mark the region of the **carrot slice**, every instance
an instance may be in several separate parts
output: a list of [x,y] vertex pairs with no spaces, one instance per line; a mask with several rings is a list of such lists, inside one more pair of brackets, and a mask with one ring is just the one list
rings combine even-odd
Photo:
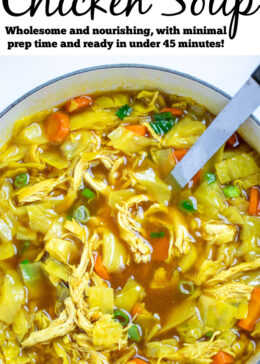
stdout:
[[232,356],[222,351],[220,351],[212,358],[213,360],[212,364],[230,364],[234,363],[234,360]]
[[164,108],[159,112],[171,112],[172,114],[172,115],[176,116],[180,116],[184,113],[183,112],[181,109],[177,108]]
[[201,174],[201,170],[199,170],[194,176],[192,179],[192,185],[197,184],[200,180]]
[[134,358],[127,362],[127,364],[149,364],[149,362],[141,359],[139,358]]
[[162,261],[166,259],[167,259],[168,255],[169,247],[169,240],[165,237],[161,237],[163,238],[155,238],[153,239],[154,243],[152,244],[153,250],[151,257],[151,260],[154,261]]
[[[188,151],[188,149],[181,149],[177,150],[174,150],[173,154],[176,162],[177,163],[185,156]],[[201,174],[201,170],[194,175],[194,176],[191,181],[192,182],[191,185],[188,186],[191,187],[195,184],[199,182]]]
[[250,302],[249,300],[248,309],[248,313],[246,318],[244,319],[240,319],[238,322],[238,326],[241,328],[250,332],[254,329],[256,323],[260,317],[260,288],[256,287],[255,287],[252,292]]
[[185,156],[188,151],[188,149],[177,149],[179,150],[174,150],[173,154],[176,162],[177,163]]
[[144,309],[144,303],[139,303],[141,302],[137,303],[136,303],[132,309],[131,312],[132,317],[141,313]]
[[45,130],[47,137],[51,142],[59,144],[64,141],[64,140],[69,133],[70,129],[70,121],[69,117],[65,114],[59,111],[54,113],[53,113],[46,119],[45,124]]
[[125,128],[133,132],[142,136],[145,136],[147,132],[147,128],[143,125],[138,125],[138,124],[136,125],[129,125],[125,126]]
[[102,279],[106,280],[110,280],[110,276],[107,270],[103,264],[102,258],[100,254],[97,254],[95,263],[94,268],[95,271]]
[[226,143],[230,146],[233,147],[235,147],[239,145],[239,142],[238,137],[236,133],[234,133],[227,141]]
[[258,187],[252,187],[250,193],[250,198],[248,211],[249,215],[257,215],[259,211],[258,212],[259,208],[259,191]]
[[65,103],[65,108],[66,112],[71,113],[81,110],[92,104],[92,98],[89,96],[79,96],[67,101],[66,105]]

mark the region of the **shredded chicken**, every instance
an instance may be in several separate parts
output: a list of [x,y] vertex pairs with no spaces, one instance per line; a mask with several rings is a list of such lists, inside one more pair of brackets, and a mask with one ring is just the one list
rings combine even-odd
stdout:
[[175,246],[178,250],[180,254],[188,254],[190,250],[190,243],[195,241],[194,239],[189,232],[187,228],[187,225],[183,217],[180,212],[176,209],[172,209],[170,212],[170,217],[174,226],[174,244]]
[[219,300],[226,301],[226,302],[241,301],[243,300],[248,301],[250,300],[253,287],[242,283],[236,282],[230,282],[232,283],[227,283],[217,287],[212,288],[208,288],[203,291],[204,294],[209,295]]
[[65,178],[66,177],[62,176],[58,178],[53,178],[42,181],[32,185],[28,185],[28,186],[22,188],[16,192],[16,195],[20,203],[25,203],[38,201],[40,200],[47,195],[52,191],[59,185],[65,182]]
[[108,176],[109,182],[112,186],[113,185],[115,184],[119,174],[119,169],[126,163],[126,159],[125,157],[121,157],[116,160],[109,173],[109,178]]
[[74,323],[76,312],[75,308],[72,302],[70,297],[65,300],[66,309],[61,313],[60,317],[53,321],[50,326],[45,329],[38,331],[32,332],[28,338],[22,342],[22,347],[30,347],[40,343],[46,343],[55,338],[66,335],[69,332],[74,330],[75,326],[75,321]]
[[84,181],[89,185],[97,192],[99,192],[106,195],[109,193],[110,189],[110,187],[105,180],[103,180],[93,177],[93,175],[89,172],[85,172],[84,175]]
[[[30,347],[40,343],[47,344],[49,341],[67,334],[72,334],[75,341],[73,344],[79,351],[90,349],[86,351],[90,354],[91,363],[106,363],[105,359],[100,351],[112,351],[117,349],[124,348],[127,344],[127,330],[123,329],[121,325],[117,321],[113,320],[112,316],[103,314],[99,311],[91,310],[89,308],[86,292],[90,282],[90,275],[93,267],[92,248],[98,238],[96,233],[89,240],[85,242],[84,248],[82,254],[80,264],[74,270],[69,280],[69,288],[70,296],[65,301],[65,309],[56,320],[53,321],[47,328],[33,332],[21,343],[25,347]],[[77,233],[78,228],[73,224],[67,224],[66,228],[72,232]],[[78,329],[82,330],[83,334],[79,333]],[[95,273],[94,278],[93,282],[95,282]],[[89,271],[89,263],[91,266]]]
[[213,341],[197,342],[193,344],[185,344],[184,343],[185,347],[179,350],[176,354],[177,357],[182,355],[186,359],[187,363],[202,364],[208,364],[212,363],[212,357],[220,351],[224,351],[232,355],[234,355],[228,347],[227,342],[224,340],[218,339]]
[[210,243],[221,244],[225,244],[234,241],[235,237],[237,233],[236,227],[232,225],[225,224],[214,222],[209,222],[202,224],[202,237],[207,241]]
[[137,196],[131,197],[128,201],[123,203],[122,205],[116,204],[116,208],[118,209],[118,222],[120,230],[120,235],[123,240],[125,240],[131,250],[134,254],[134,258],[137,263],[149,261],[151,254],[151,246],[141,234],[142,230],[140,223],[135,220],[130,211],[132,207],[139,204],[143,202],[148,202],[149,198],[145,195],[139,195]]
[[221,262],[217,261],[209,260],[205,260],[200,266],[199,270],[196,276],[195,275],[194,283],[197,285],[201,285],[206,282],[209,278],[215,275],[220,270],[222,266]]
[[82,158],[78,161],[78,162],[74,170],[74,180],[73,187],[76,192],[82,184],[83,180],[83,175],[84,173],[87,169],[89,165],[88,161],[87,161]]
[[242,273],[247,271],[254,270],[260,267],[260,258],[258,258],[253,261],[252,261],[241,263],[237,265],[226,270],[224,270],[219,273],[212,278],[208,280],[207,279],[206,285],[209,286],[213,286],[217,284],[222,282],[226,282],[228,280],[232,279],[238,274],[242,274]]

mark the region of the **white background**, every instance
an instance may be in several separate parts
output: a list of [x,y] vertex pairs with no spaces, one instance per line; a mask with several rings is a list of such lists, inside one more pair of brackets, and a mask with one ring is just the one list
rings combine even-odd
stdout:
[[[99,56],[81,56],[77,57],[73,56],[4,56],[0,57],[0,86],[1,90],[0,105],[0,112],[19,97],[33,88],[51,79],[66,73],[87,67],[106,64],[119,63],[140,63],[160,66],[169,68],[186,73],[208,82],[233,96],[240,87],[247,79],[260,62],[260,56],[171,56],[173,57],[161,56],[146,57],[144,56],[108,56],[104,53],[103,57]],[[260,119],[260,107],[254,114]]]

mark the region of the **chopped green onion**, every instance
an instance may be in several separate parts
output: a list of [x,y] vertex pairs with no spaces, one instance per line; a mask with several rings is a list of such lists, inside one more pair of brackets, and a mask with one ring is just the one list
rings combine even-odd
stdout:
[[126,326],[129,323],[130,319],[128,315],[122,310],[118,309],[114,311],[114,313],[113,318],[120,322],[120,323],[122,326]]
[[122,106],[119,110],[117,110],[116,114],[121,120],[125,120],[123,119],[128,116],[132,113],[132,108],[130,106],[126,104],[127,105]]
[[95,193],[91,190],[87,188],[85,188],[81,193],[83,196],[89,199],[93,198],[94,196],[95,198]]
[[161,238],[165,236],[165,232],[163,231],[159,232],[151,232],[151,235],[150,233],[151,238]]
[[205,332],[205,337],[209,338],[213,338],[212,337],[214,333],[211,331],[210,331],[206,333]]
[[27,259],[23,260],[20,264],[26,265],[24,264],[30,264],[30,261]]
[[205,175],[205,179],[206,179],[208,184],[210,184],[216,181],[216,177],[214,173],[207,172]]
[[72,214],[68,214],[66,217],[67,220],[72,221],[73,217],[73,215]]
[[20,255],[22,255],[26,252],[30,245],[30,242],[29,241],[25,241],[21,247],[20,251]]
[[19,264],[24,283],[27,283],[37,279],[41,278],[41,264],[40,262],[30,263],[28,259],[26,259]]
[[179,284],[179,289],[182,294],[189,295],[193,294],[195,290],[194,288],[194,284],[192,282],[188,281],[181,281]]
[[82,205],[78,207],[73,211],[73,218],[74,218],[81,223],[85,223],[89,220],[90,216],[90,215],[89,211],[85,205]]
[[29,183],[29,179],[30,179],[29,175],[24,173],[20,173],[22,174],[18,174],[15,178],[14,183],[15,187],[19,188],[23,187]]
[[241,192],[239,188],[235,186],[231,185],[224,187],[223,190],[225,197],[231,198],[235,198],[240,196],[241,194]]
[[133,325],[129,328],[128,333],[128,337],[132,340],[136,342],[140,342],[142,338],[141,329],[138,325]]
[[178,206],[180,210],[184,212],[192,213],[197,210],[196,209],[193,204],[193,202],[189,199],[185,200],[184,200],[180,202]]
[[151,126],[157,135],[163,136],[165,134],[174,126],[176,119],[176,117],[171,114],[173,113],[169,112],[163,112],[165,113],[155,114],[153,116],[155,121],[150,123]]

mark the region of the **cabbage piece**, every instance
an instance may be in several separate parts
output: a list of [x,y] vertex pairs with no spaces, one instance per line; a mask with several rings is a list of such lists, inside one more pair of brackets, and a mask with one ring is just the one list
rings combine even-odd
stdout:
[[56,213],[47,206],[48,205],[42,204],[36,204],[38,205],[33,205],[27,206],[27,211],[29,218],[29,225],[31,229],[39,232],[46,233],[47,233],[53,222],[53,220],[56,216]]
[[29,228],[25,227],[21,225],[20,224],[17,230],[16,237],[17,240],[23,240],[36,241],[37,237],[37,233]]
[[196,312],[196,314],[189,319],[185,321],[181,324],[176,327],[176,329],[183,340],[185,342],[189,343],[193,343],[200,339],[204,333],[205,329],[203,324],[198,314],[198,312]]
[[69,240],[65,240],[57,238],[53,237],[55,238],[53,238],[46,242],[45,247],[46,251],[50,254],[50,256],[62,263],[67,263],[72,260],[76,257],[78,253],[78,249],[77,248],[73,242]]
[[143,287],[136,282],[133,278],[129,278],[122,290],[116,293],[115,302],[115,306],[116,306],[129,312],[130,312],[133,307],[137,302],[142,300],[143,299],[145,295],[145,291]]
[[101,311],[102,313],[107,314],[113,314],[114,302],[114,293],[112,288],[106,287],[89,287],[88,289],[89,303],[90,309],[97,309]]
[[69,357],[66,351],[62,345],[60,344],[62,343],[54,342],[53,346],[56,353],[58,357],[58,358],[62,359],[62,364],[69,364],[71,363],[69,359]]
[[0,158],[0,168],[3,168],[7,166],[12,162],[16,162],[22,160],[26,155],[27,151],[27,147],[23,146],[12,145],[10,146],[9,146],[5,149],[1,151]]
[[118,117],[115,115],[114,111],[106,110],[99,110],[93,111],[88,109],[87,111],[77,114],[71,116],[70,123],[70,130],[74,131],[82,128],[100,131],[106,131],[118,125],[119,121]]
[[141,172],[133,173],[133,177],[136,179],[137,183],[144,187],[151,196],[153,198],[161,204],[164,205],[168,205],[169,201],[171,197],[171,187],[159,178],[157,176],[152,168],[149,168],[144,171]]
[[[240,237],[242,241],[242,244],[239,249],[241,254],[252,254],[255,249],[257,252],[257,247],[259,246],[260,240],[260,220],[258,217],[254,216],[245,216],[244,218],[244,222],[241,233],[240,232]],[[254,258],[254,255],[251,257]]]
[[159,93],[158,91],[152,92],[154,91],[150,91],[142,90],[136,97],[136,99],[133,104],[133,109],[134,113],[138,115],[143,114],[147,114],[152,111],[159,111],[159,108],[164,107],[165,103],[162,97]]
[[27,314],[25,310],[24,309],[20,309],[13,323],[12,327],[15,334],[19,342],[21,342],[28,331],[30,326],[30,324],[27,318]]
[[206,163],[203,167],[202,172],[203,177],[207,172],[215,173],[215,165],[216,163],[220,163],[222,161],[224,152],[225,144],[224,144]]
[[8,259],[14,256],[16,252],[14,245],[10,242],[6,242],[1,244],[0,245],[0,260],[3,260]]
[[148,148],[152,146],[157,146],[157,142],[156,141],[152,139],[147,137],[141,136],[127,129],[122,126],[119,126],[119,127],[112,131],[108,136],[108,137],[111,141],[111,145],[116,149],[120,150],[129,155],[142,151],[144,151]]
[[243,216],[242,216],[237,208],[233,206],[229,206],[229,207],[222,211],[223,216],[225,216],[228,220],[230,222],[233,224],[242,225],[244,224],[244,221]]
[[112,95],[112,100],[113,98],[115,105],[116,103],[116,107],[120,107],[126,104],[130,104],[129,95],[122,93],[116,93]]
[[116,106],[115,102],[112,97],[106,96],[101,96],[95,99],[95,103],[92,108],[96,110],[97,109],[108,109],[115,108]]
[[171,286],[171,282],[168,278],[166,269],[163,267],[159,267],[155,270],[153,278],[150,284],[150,288],[153,289],[164,289],[170,286]]
[[253,332],[250,334],[251,336],[259,338],[260,336],[260,322],[258,322],[255,327]]
[[259,168],[253,157],[250,154],[245,153],[239,154],[231,158],[225,160],[215,165],[217,175],[221,183],[224,184],[237,179],[246,177],[259,172]]
[[123,328],[121,324],[115,320],[110,317],[112,316],[108,315],[103,315],[100,320],[98,320],[94,326],[93,331],[93,345],[98,347],[106,349],[116,347],[117,349],[119,344],[122,339],[123,332]]
[[109,192],[108,197],[108,203],[111,208],[115,208],[116,206],[116,204],[120,204],[124,201],[126,201],[130,198],[134,196],[136,193],[134,189],[129,189],[125,190],[113,190]]
[[167,319],[159,333],[164,333],[178,326],[196,314],[196,301],[193,299],[186,299],[179,304],[174,306],[167,316]]
[[196,261],[198,257],[198,253],[197,249],[194,244],[191,244],[190,246],[190,250],[187,254],[182,256],[182,257],[179,261],[178,265],[182,272],[183,273],[187,272],[194,264]]
[[118,273],[124,269],[127,264],[129,264],[130,257],[125,247],[124,246],[118,239],[115,235],[107,231],[106,231],[103,236],[102,251],[103,263],[107,270],[112,273]]
[[174,249],[177,248],[179,254],[188,254],[190,251],[190,244],[195,241],[195,240],[189,232],[187,226],[187,222],[182,214],[177,208],[174,208],[169,211],[169,217],[171,224],[172,222],[174,233],[174,244],[171,250],[171,254],[173,257],[175,253]]
[[216,300],[213,298],[203,295],[201,295],[198,302],[198,307],[200,312],[201,318],[205,327],[206,327],[209,332],[210,330],[217,331],[225,331],[229,329],[234,325],[236,321],[237,309],[236,307],[228,303],[226,303],[220,300]]
[[239,186],[241,188],[239,189],[243,189],[247,190],[252,187],[260,185],[260,173],[256,173],[256,174],[251,175],[247,177],[239,179],[234,181],[234,184]]
[[168,148],[166,149],[161,149],[153,151],[152,150],[152,155],[153,159],[157,165],[158,167],[159,173],[162,178],[166,178],[174,167],[175,167],[175,160],[173,154],[172,149]]
[[142,330],[143,338],[146,342],[147,342],[153,338],[157,333],[160,329],[160,321],[158,317],[149,312],[146,311],[143,313],[138,314],[134,321],[134,323],[140,326]]
[[40,155],[40,159],[44,162],[58,169],[63,169],[68,167],[68,163],[66,159],[61,156],[61,154],[56,151],[43,151],[45,152]]
[[203,223],[202,226],[202,237],[207,241],[212,244],[214,243],[218,245],[224,244],[232,242],[235,238],[237,233],[237,230],[235,226],[222,223],[221,224],[218,220],[214,221],[215,220],[212,221]]
[[178,350],[178,343],[176,339],[164,339],[166,340],[150,342],[146,344],[145,349],[146,356],[150,358],[161,359],[169,357],[171,357],[172,354]]
[[192,146],[202,134],[206,130],[206,126],[202,122],[191,119],[189,116],[186,116],[182,119],[175,125],[172,128],[165,136],[163,141],[163,145],[166,146],[176,148],[176,149],[191,148]]
[[248,303],[251,298],[251,294],[253,290],[252,286],[246,284],[233,281],[233,282],[223,284],[212,288],[208,288],[204,289],[204,294],[211,297],[215,298],[216,300],[230,304],[236,308],[236,312],[234,312],[234,318],[239,319],[246,318],[248,310]]
[[1,289],[0,302],[0,320],[8,324],[12,324],[14,322],[15,318],[22,306],[25,302],[25,292],[24,287],[21,281],[17,272],[13,270],[7,270]]
[[15,138],[16,142],[23,144],[43,144],[48,143],[48,139],[45,135],[42,124],[38,123],[35,122],[21,130],[21,131],[17,137]]
[[57,286],[62,279],[65,282],[69,282],[71,271],[69,267],[51,258],[47,258],[45,262],[43,263],[42,264],[42,268],[44,272],[46,272],[49,277],[50,280],[54,286]]
[[258,269],[257,271],[249,272],[248,272],[243,276],[240,279],[240,281],[247,284],[247,285],[254,286],[260,286],[260,272]]
[[60,149],[62,154],[66,159],[70,161],[71,160],[76,156],[78,156],[81,152],[86,151],[90,151],[94,149],[96,145],[96,139],[94,135],[94,134],[89,131],[85,130],[79,130],[81,131],[72,132],[68,135],[64,142],[61,144]]
[[95,99],[95,104],[91,107],[96,110],[97,109],[103,109],[118,108],[124,105],[129,104],[129,96],[126,94],[120,93],[116,93],[110,96],[101,96]]
[[222,191],[217,182],[209,184],[205,181],[194,191],[194,196],[197,200],[198,206],[197,208],[199,212],[205,216],[214,217],[218,217],[218,214],[228,207],[227,205]]
[[13,237],[16,233],[18,225],[17,221],[15,217],[12,213],[13,212],[9,211],[1,215],[0,222],[0,239],[5,242],[10,241],[11,241]]

